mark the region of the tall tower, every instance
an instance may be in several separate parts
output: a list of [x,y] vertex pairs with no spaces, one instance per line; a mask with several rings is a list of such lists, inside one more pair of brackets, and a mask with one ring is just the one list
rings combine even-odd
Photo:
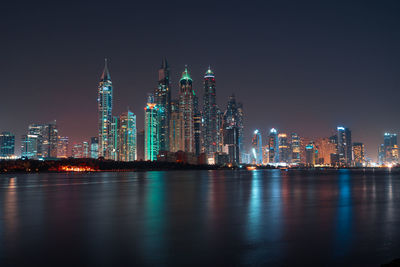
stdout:
[[187,67],[186,66],[179,83],[180,84],[179,99],[179,111],[182,117],[183,121],[183,147],[185,152],[190,152],[195,153],[195,138],[194,121],[195,103],[194,99],[195,97],[195,93],[192,87],[192,80],[189,74]]
[[229,99],[226,110],[223,117],[223,142],[224,146],[228,151],[230,163],[236,164],[240,164],[240,145],[239,147],[240,139],[240,123],[241,119],[240,114],[238,110],[238,106],[234,95],[232,95]]
[[252,148],[251,152],[252,162],[254,164],[262,164],[262,139],[261,134],[259,130],[255,130],[252,140]]
[[158,86],[155,92],[155,101],[159,109],[159,147],[160,151],[169,151],[169,124],[171,112],[171,94],[169,74],[169,66],[165,57],[162,61],[161,66],[158,73]]
[[203,108],[203,118],[204,122],[203,131],[203,144],[205,155],[206,153],[207,158],[211,158],[215,155],[213,154],[218,151],[218,126],[217,115],[216,92],[216,88],[215,75],[209,67],[204,77],[204,85]]
[[128,111],[120,115],[119,119],[118,128],[118,161],[132,161],[136,160],[137,156],[136,147],[137,149],[137,144],[136,139],[137,141],[136,124],[136,115],[129,110]]
[[109,146],[110,144],[111,124],[113,120],[112,115],[112,108],[113,88],[110,74],[108,69],[107,60],[105,58],[105,66],[102,74],[100,80],[98,88],[98,122],[99,148],[99,152],[98,150],[99,157],[110,158],[110,150]]
[[351,132],[349,129],[342,126],[338,126],[337,129],[337,152],[340,166],[347,166],[347,167],[351,166],[353,158],[352,155],[352,145]]
[[279,161],[279,146],[278,133],[276,129],[274,128],[272,128],[269,133],[268,142],[268,147],[269,163],[278,163]]
[[149,94],[147,104],[145,108],[145,127],[144,131],[145,139],[144,137],[145,146],[144,144],[145,154],[145,161],[153,161],[157,160],[157,156],[159,152],[159,129],[158,108],[156,104],[152,95]]

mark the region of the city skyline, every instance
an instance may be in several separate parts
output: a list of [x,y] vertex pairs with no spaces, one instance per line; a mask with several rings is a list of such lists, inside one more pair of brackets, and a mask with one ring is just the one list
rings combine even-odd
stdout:
[[[189,73],[188,66],[189,65],[185,64],[184,70],[179,80],[179,86],[170,85],[170,68],[166,57],[163,57],[162,61],[161,66],[158,70],[159,74],[158,83],[159,85],[151,93],[153,96],[155,103],[160,103],[162,97],[156,97],[157,95],[161,95],[160,88],[168,88],[164,102],[169,103],[169,111],[167,117],[169,120],[171,109],[170,105],[174,106],[174,101],[179,101],[179,87],[182,86],[182,80],[187,80],[189,79],[192,83],[192,79]],[[118,111],[119,107],[114,103],[113,98],[114,91],[108,61],[110,60],[106,58],[104,60],[103,70],[100,76],[100,82],[98,86],[99,90],[104,91],[101,89],[107,86],[112,95],[107,97],[112,99],[107,100],[107,105],[111,106],[107,108],[105,113],[107,113],[106,117],[110,117],[108,123],[111,124],[105,128],[109,127],[109,131],[111,131],[112,121],[113,121],[119,118],[112,116],[112,109],[115,107]],[[204,81],[204,85],[196,90],[193,88],[196,92],[195,100],[196,104],[196,109],[204,109],[204,104],[206,100],[205,96],[207,91],[208,83],[209,82],[207,77],[212,77],[213,81],[214,93],[215,103],[220,102],[216,96],[215,98],[215,75],[211,68],[210,64],[205,72]],[[363,144],[363,147],[369,147],[364,150],[365,156],[375,162],[380,162],[380,147],[382,142],[378,141],[379,145],[378,145],[376,150],[369,148],[371,147],[366,146],[364,142],[360,142]],[[88,137],[81,137],[80,139],[74,140],[71,143],[71,138],[67,137],[70,141],[69,142],[70,146],[69,150],[69,154],[73,154],[72,150],[75,145],[79,145],[88,141],[88,140],[94,136]],[[245,152],[251,154],[251,151],[247,151],[252,148],[252,137],[250,129],[244,129],[245,135],[248,139],[245,143]],[[273,130],[277,131],[273,127],[265,130],[258,130],[263,128],[258,126],[255,130],[260,132],[261,136],[265,143],[269,137],[271,131]],[[319,138],[327,138],[336,132],[333,127],[328,134],[321,136],[316,135],[306,136],[300,136],[310,140],[315,140]],[[283,130],[285,137],[287,133],[294,133],[303,132],[300,128],[299,130]],[[102,105],[100,105],[98,118],[100,122],[99,127],[102,128],[101,121],[102,113],[104,108],[101,108]],[[192,148],[190,148],[190,152],[194,152],[194,127],[192,130],[192,137],[193,141]],[[142,125],[137,127],[138,131],[143,130],[146,128],[144,120]],[[23,142],[18,144],[18,140],[21,138],[16,138],[16,147],[22,146]],[[385,131],[384,136],[389,133],[398,134],[394,131]],[[101,95],[100,93],[98,97],[98,102],[101,103],[102,99]],[[199,100],[197,94],[202,95],[200,103],[201,103],[201,107],[199,104]],[[229,106],[229,100],[227,105],[222,105],[222,109]],[[167,147],[169,147],[169,138],[163,138],[167,140]],[[8,131],[14,133],[8,129],[3,129],[4,132]],[[169,122],[168,124],[166,132],[170,131],[169,130]],[[282,162],[278,160],[274,160],[270,162]],[[101,134],[98,134],[99,140],[101,140]],[[205,131],[207,127],[204,124],[203,128]],[[117,159],[117,155],[109,158],[113,158]],[[101,141],[99,144],[99,149],[101,149]],[[31,127],[31,125],[35,125],[35,123],[31,123],[29,127]],[[43,126],[50,123],[42,123]],[[157,104],[157,108],[158,107],[163,105]],[[60,128],[60,124],[57,124],[58,128]],[[162,143],[160,134],[160,140],[158,141]],[[358,144],[360,141],[358,138],[357,140]],[[103,153],[99,152],[99,156]],[[217,110],[220,107],[217,105]],[[177,92],[173,89],[176,88]],[[229,96],[230,99],[233,96]],[[101,133],[100,129],[98,133]],[[159,151],[163,151],[160,148]],[[346,153],[352,153],[350,151]],[[19,155],[17,151],[16,155]],[[370,157],[374,154],[375,156]],[[54,124],[56,121],[54,119]],[[192,88],[192,85],[189,86]],[[243,153],[244,151],[239,152]],[[351,136],[350,141],[351,143]],[[145,114],[142,115],[145,116]],[[136,121],[135,124],[136,127]],[[15,150],[18,151],[18,149]]]
[[[142,110],[147,93],[157,87],[157,70],[163,57],[167,56],[170,70],[172,93],[176,96],[178,82],[183,68],[188,64],[193,80],[193,87],[202,95],[204,73],[210,64],[218,80],[218,104],[223,108],[232,92],[243,103],[245,110],[245,140],[248,145],[254,130],[259,129],[263,135],[273,126],[286,134],[293,131],[307,137],[330,136],[336,125],[345,125],[353,130],[353,139],[364,143],[368,157],[376,159],[382,135],[386,132],[400,133],[399,83],[400,55],[397,48],[400,44],[400,38],[397,32],[399,3],[391,0],[381,6],[367,0],[361,7],[353,2],[338,1],[334,3],[255,3],[245,6],[232,2],[227,13],[223,3],[216,3],[211,11],[201,4],[180,5],[176,3],[161,4],[156,8],[148,2],[133,6],[108,3],[108,20],[99,20],[96,15],[102,12],[102,4],[83,3],[79,5],[34,4],[27,2],[22,10],[18,3],[6,3],[7,14],[1,18],[2,25],[13,25],[4,29],[4,42],[0,44],[4,55],[0,69],[7,98],[0,107],[0,131],[12,131],[18,138],[26,132],[26,125],[33,123],[45,123],[56,119],[62,133],[70,138],[70,142],[82,142],[96,135],[96,90],[99,74],[103,69],[103,57],[109,58],[113,78],[115,114],[122,114],[128,106],[137,116],[137,125],[144,125]],[[181,26],[186,28],[187,41],[181,42]],[[209,38],[199,38],[207,28]],[[105,30],[110,36],[99,41]],[[265,107],[265,111],[260,112],[258,107]],[[160,39],[167,40],[159,46]],[[164,12],[171,15],[164,19]],[[75,19],[70,22],[71,14]]]

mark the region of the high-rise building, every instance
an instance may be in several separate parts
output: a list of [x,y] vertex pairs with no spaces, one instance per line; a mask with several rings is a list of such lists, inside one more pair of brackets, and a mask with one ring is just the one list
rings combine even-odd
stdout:
[[305,148],[306,162],[305,162],[308,167],[312,167],[317,164],[318,155],[318,151],[316,148],[314,143],[310,143],[305,146]]
[[336,154],[336,144],[332,142],[330,138],[319,138],[315,140],[315,145],[318,150],[318,156],[317,163],[321,165],[333,165],[334,167],[335,163],[332,160],[332,155]]
[[162,61],[161,66],[158,72],[158,86],[155,92],[155,102],[159,110],[159,151],[169,151],[169,125],[171,110],[171,93],[169,73],[169,67],[166,59],[164,58]]
[[192,87],[192,80],[189,74],[187,67],[186,66],[179,83],[180,84],[179,99],[179,111],[183,119],[183,143],[184,151],[187,152],[195,153],[195,131],[194,126],[195,104],[195,93]]
[[184,132],[183,133],[184,126],[183,117],[181,113],[179,112],[179,108],[178,101],[172,101],[171,106],[170,128],[169,126],[170,134],[169,133],[170,146],[170,151],[173,152],[183,151],[184,149],[184,145],[183,147],[184,142],[183,138]]
[[291,152],[290,145],[288,137],[286,133],[279,133],[278,135],[279,153],[279,161],[285,163],[290,163],[291,161]]
[[37,151],[37,145],[38,137],[37,135],[27,134],[28,135],[23,135],[21,138],[21,157],[24,158],[32,159],[36,159],[38,158]]
[[8,158],[14,156],[15,150],[15,137],[12,133],[8,132],[2,132],[0,135],[0,158]]
[[240,135],[241,125],[238,123],[242,120],[239,117],[240,115],[238,111],[238,107],[235,96],[233,95],[229,97],[229,98],[226,110],[223,116],[223,127],[222,125],[223,133],[223,143],[224,151],[229,154],[230,163],[234,164],[236,165],[240,163]]
[[42,157],[45,158],[57,158],[58,135],[58,130],[57,126],[56,121],[54,121],[47,124],[43,125],[42,140]]
[[110,74],[108,69],[107,60],[105,58],[105,66],[103,72],[101,76],[100,81],[98,88],[98,123],[99,153],[98,151],[99,157],[103,157],[107,159],[111,158],[110,152],[111,125],[113,121],[112,112],[113,92],[113,88]]
[[69,142],[69,138],[67,137],[58,137],[57,154],[57,158],[68,158],[68,152]]
[[263,162],[262,140],[262,138],[261,134],[259,130],[255,130],[254,133],[252,140],[251,153],[252,163],[255,164],[262,164]]
[[352,145],[351,132],[349,129],[342,126],[338,126],[337,129],[337,152],[340,166],[351,166],[353,158],[352,157]]
[[291,133],[291,138],[290,142],[291,146],[291,162],[295,164],[297,164],[301,163],[301,140],[298,134],[296,133]]
[[383,154],[384,152],[384,164],[395,164],[399,163],[399,148],[397,142],[397,134],[391,133],[386,132],[384,135]]
[[118,161],[132,161],[136,160],[137,156],[136,149],[136,116],[132,112],[128,110],[128,111],[120,115],[119,119],[119,123],[118,136],[119,137],[118,144]]
[[33,124],[29,125],[28,135],[37,135],[36,146],[37,144],[36,151],[36,156],[39,158],[57,158],[58,136],[58,131],[56,121],[45,124]]
[[158,123],[159,123],[158,117],[159,115],[158,108],[154,100],[153,95],[149,95],[148,98],[147,105],[145,108],[145,160],[149,161],[153,161],[157,160],[157,156],[159,152],[159,127]]
[[119,122],[119,117],[115,116],[112,116],[111,127],[110,134],[109,132],[108,147],[108,155],[107,159],[113,160],[116,161],[118,160],[119,150],[118,152],[119,146],[119,133],[118,135],[119,126],[120,120]]
[[365,163],[365,157],[364,144],[362,143],[356,142],[358,143],[353,143],[353,147],[354,165],[357,167],[363,167]]
[[99,145],[98,141],[98,137],[91,137],[90,142],[90,157],[96,159],[98,158],[98,147],[99,149],[98,145]]
[[279,147],[278,132],[275,128],[271,128],[269,133],[268,140],[268,147],[269,163],[278,163],[279,161]]
[[203,144],[205,153],[208,158],[212,158],[215,152],[218,152],[218,141],[219,134],[218,119],[218,109],[216,101],[216,85],[215,76],[213,72],[209,67],[204,77],[204,85],[203,108]]
[[71,156],[74,158],[83,158],[83,143],[74,143],[71,150]]
[[385,163],[385,153],[384,144],[382,144],[378,146],[378,162],[381,166],[382,165]]

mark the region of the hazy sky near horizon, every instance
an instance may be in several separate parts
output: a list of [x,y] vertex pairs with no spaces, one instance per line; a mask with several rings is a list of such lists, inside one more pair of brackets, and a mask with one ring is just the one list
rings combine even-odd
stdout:
[[1,75],[0,131],[13,131],[17,137],[25,133],[29,124],[57,120],[61,135],[70,137],[73,142],[84,141],[97,134],[97,88],[105,57],[109,58],[110,71],[114,86],[114,114],[118,115],[129,107],[137,116],[138,129],[143,128],[143,110],[148,92],[152,92],[157,84],[157,73],[162,57],[166,56],[170,64],[173,95],[177,95],[177,83],[185,64],[188,64],[196,92],[202,97],[202,78],[209,64],[216,73],[218,103],[224,109],[229,96],[233,93],[244,104],[247,144],[254,129],[259,128],[265,136],[269,128],[274,127],[284,132],[295,131],[306,137],[329,136],[339,123],[352,129],[353,141],[365,142],[368,156],[376,157],[376,151],[385,131],[400,132],[400,2],[395,1],[154,1],[139,3],[135,1],[81,1],[76,3],[69,1],[8,1],[2,5],[3,13],[0,17],[1,41]]

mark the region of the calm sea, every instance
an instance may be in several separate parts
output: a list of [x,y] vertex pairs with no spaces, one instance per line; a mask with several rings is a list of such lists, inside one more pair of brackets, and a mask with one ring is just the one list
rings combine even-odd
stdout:
[[112,266],[199,265],[203,266],[230,265],[307,266],[378,266],[400,257],[400,175],[388,172],[336,171],[298,171],[259,170],[255,171],[162,171],[127,173],[44,174],[0,174],[0,266],[15,265],[26,265],[30,266],[44,264],[75,266]]

